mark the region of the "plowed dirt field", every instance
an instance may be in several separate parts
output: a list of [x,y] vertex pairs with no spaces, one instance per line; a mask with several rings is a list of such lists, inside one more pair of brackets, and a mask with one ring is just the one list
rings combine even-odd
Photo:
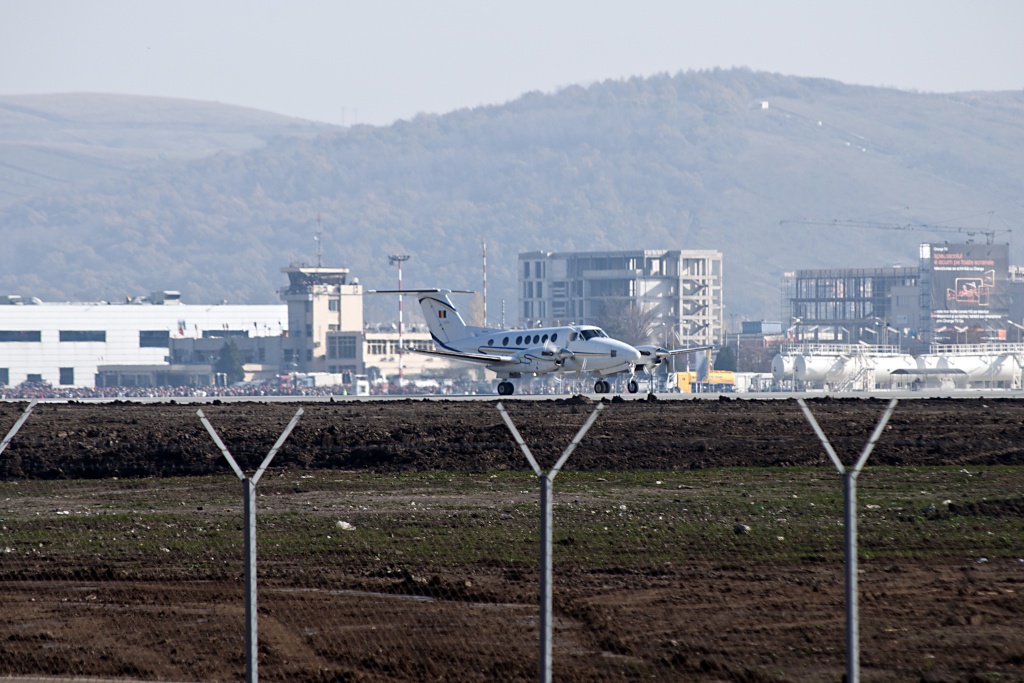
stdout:
[[[0,459],[0,675],[77,676],[154,680],[237,680],[244,675],[240,492],[237,480],[195,412],[201,408],[243,469],[252,474],[300,406],[304,413],[260,483],[260,673],[263,680],[535,680],[537,675],[537,481],[492,401],[403,401],[332,403],[40,403]],[[845,668],[840,478],[795,401],[610,401],[556,479],[555,680],[839,681]],[[1024,401],[1005,399],[928,399],[901,401],[860,479],[862,668],[864,681],[979,681],[1024,679]],[[544,469],[555,463],[595,406],[589,398],[502,402]],[[818,399],[807,403],[846,464],[856,460],[887,401]],[[7,434],[26,404],[0,404],[0,435]]]

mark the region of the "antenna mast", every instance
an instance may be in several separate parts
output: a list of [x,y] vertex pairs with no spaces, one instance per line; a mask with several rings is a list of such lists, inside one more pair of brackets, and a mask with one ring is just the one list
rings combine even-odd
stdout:
[[488,326],[487,317],[487,252],[485,239],[481,238],[482,249],[483,279],[483,325],[484,327]]
[[389,265],[398,265],[398,289],[399,293],[398,297],[399,309],[398,330],[399,390],[404,392],[404,363],[403,355],[404,351],[403,340],[403,310],[402,306],[403,302],[402,289],[402,264],[410,258],[410,255],[404,254],[397,255],[388,255]]
[[317,268],[322,268],[322,236],[323,232],[321,222],[320,212],[318,210],[317,217],[317,230],[314,238],[317,243]]

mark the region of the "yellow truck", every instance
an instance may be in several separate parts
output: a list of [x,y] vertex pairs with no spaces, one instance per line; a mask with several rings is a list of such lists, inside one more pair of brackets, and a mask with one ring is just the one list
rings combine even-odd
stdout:
[[735,391],[735,374],[731,371],[723,371],[711,370],[703,381],[698,381],[696,371],[676,372],[676,386],[681,393],[694,393],[695,390],[702,393],[708,392],[712,393],[729,392]]

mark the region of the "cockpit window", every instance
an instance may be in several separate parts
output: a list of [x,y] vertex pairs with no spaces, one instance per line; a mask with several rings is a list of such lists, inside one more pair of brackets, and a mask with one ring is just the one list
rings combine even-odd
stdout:
[[569,335],[569,342],[575,341],[577,337],[577,333],[575,332],[570,332]]
[[590,328],[588,329],[584,329],[580,331],[580,335],[586,340],[594,338],[600,338],[607,337],[607,335],[604,331],[599,328]]

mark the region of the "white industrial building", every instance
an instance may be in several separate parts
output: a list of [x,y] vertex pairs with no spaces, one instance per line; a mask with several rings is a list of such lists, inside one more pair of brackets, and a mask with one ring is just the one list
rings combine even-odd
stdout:
[[240,353],[247,380],[264,380],[293,373],[346,377],[371,372],[380,376],[464,374],[462,365],[437,357],[410,353],[414,349],[432,349],[429,332],[415,327],[402,333],[364,330],[362,288],[346,269],[293,265],[283,269],[290,283],[279,292],[285,303],[273,305],[196,305],[181,303],[178,292],[159,292],[124,303],[51,303],[14,296],[0,296],[0,387],[36,383],[67,388],[111,387],[206,386],[216,382],[213,367],[225,343],[233,340]]
[[36,382],[67,387],[93,387],[101,366],[148,366],[168,364],[171,339],[278,337],[288,328],[286,305],[193,305],[180,303],[178,292],[159,292],[147,297],[140,297],[129,303],[44,303],[37,299],[25,300],[17,296],[0,297],[0,386]]

